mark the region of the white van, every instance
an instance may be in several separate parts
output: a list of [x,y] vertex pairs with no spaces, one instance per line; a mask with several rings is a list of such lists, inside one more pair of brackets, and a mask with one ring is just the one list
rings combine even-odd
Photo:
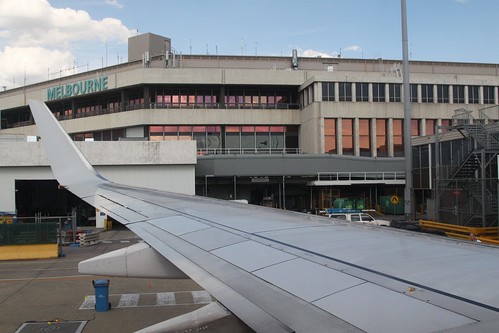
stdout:
[[327,214],[327,216],[331,218],[335,218],[353,222],[365,223],[368,224],[383,226],[390,226],[390,222],[385,220],[377,219],[376,219],[369,214],[368,213],[360,212],[353,212],[351,213],[335,213]]

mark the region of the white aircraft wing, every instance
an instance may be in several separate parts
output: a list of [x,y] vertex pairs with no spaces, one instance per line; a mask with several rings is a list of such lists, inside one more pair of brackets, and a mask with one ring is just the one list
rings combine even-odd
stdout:
[[[298,213],[201,197],[169,193],[115,184],[101,177],[84,158],[42,101],[29,101],[30,106],[56,178],[67,189],[128,227],[151,247],[126,250],[80,263],[80,272],[136,276],[178,277],[185,274],[202,286],[225,308],[256,332],[489,332],[499,328],[499,249],[490,246],[397,230],[355,224]],[[166,332],[174,325],[168,322],[143,330],[149,332]],[[142,256],[137,261],[134,250]]]

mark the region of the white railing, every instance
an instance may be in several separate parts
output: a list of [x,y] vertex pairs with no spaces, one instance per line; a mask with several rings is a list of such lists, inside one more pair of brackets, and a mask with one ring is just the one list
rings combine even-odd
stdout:
[[374,181],[397,180],[405,180],[405,172],[318,172],[318,180],[321,181]]
[[246,155],[253,154],[301,154],[301,148],[202,148],[197,150],[197,155],[219,155],[238,154],[238,155],[242,154]]

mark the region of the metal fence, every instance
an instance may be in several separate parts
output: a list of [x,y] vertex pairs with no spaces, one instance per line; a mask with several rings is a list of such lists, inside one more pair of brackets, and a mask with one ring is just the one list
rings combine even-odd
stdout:
[[22,245],[45,244],[58,244],[58,223],[17,223],[15,224],[0,224],[0,245]]

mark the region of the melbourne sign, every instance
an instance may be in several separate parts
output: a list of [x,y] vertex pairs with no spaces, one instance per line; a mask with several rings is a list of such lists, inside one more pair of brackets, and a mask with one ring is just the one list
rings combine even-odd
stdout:
[[47,101],[54,100],[64,98],[74,97],[80,95],[103,91],[108,90],[108,76],[104,76],[94,79],[90,79],[86,80],[59,86],[53,87],[47,89]]

